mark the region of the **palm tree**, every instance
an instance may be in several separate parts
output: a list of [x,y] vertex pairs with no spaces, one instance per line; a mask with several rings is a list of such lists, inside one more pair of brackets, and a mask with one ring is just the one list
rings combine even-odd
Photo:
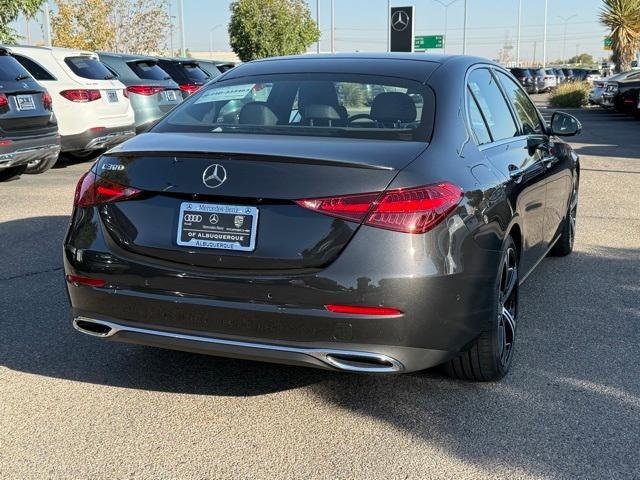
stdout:
[[631,63],[635,58],[640,46],[640,0],[603,0],[603,5],[600,12],[600,22],[611,30],[610,36],[612,40],[612,59],[616,67],[617,72],[625,71],[630,69]]

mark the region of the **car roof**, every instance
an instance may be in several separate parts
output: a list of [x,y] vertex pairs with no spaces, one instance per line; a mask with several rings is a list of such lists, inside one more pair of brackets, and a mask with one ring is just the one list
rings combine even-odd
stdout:
[[383,53],[308,54],[279,57],[271,57],[240,64],[224,74],[224,79],[237,78],[249,75],[299,73],[307,72],[312,73],[328,73],[365,74],[404,78],[421,82],[425,82],[432,73],[442,65],[449,64],[453,67],[459,68],[462,74],[470,66],[477,63],[490,64],[498,66],[495,62],[484,58],[469,56],[420,53],[383,52]]
[[127,54],[121,53],[107,52],[97,51],[98,55],[101,56],[119,58],[126,62],[126,61],[137,60],[148,60],[157,61],[157,58],[152,56],[146,55]]
[[44,52],[48,51],[55,57],[62,60],[66,57],[73,56],[89,56],[96,57],[97,55],[95,52],[86,50],[57,47],[23,45],[17,44],[19,45],[2,45],[2,48],[10,51],[28,51],[28,50]]

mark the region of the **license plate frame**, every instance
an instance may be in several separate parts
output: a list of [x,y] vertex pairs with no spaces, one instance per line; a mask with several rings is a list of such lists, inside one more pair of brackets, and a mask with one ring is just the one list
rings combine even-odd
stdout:
[[20,111],[35,110],[35,102],[33,98],[33,95],[29,94],[25,94],[21,95],[16,95],[15,98],[17,109]]
[[257,207],[242,205],[235,205],[189,202],[182,202],[179,209],[176,241],[178,246],[205,248],[218,250],[251,252],[255,250],[256,244],[259,211]]
[[108,103],[118,103],[119,101],[117,93],[117,90],[106,90],[106,98]]

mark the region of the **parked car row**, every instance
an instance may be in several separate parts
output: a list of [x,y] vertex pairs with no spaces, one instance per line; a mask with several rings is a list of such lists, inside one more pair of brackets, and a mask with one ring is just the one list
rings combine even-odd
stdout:
[[184,99],[213,78],[232,67],[233,64],[210,60],[205,61],[183,58],[165,58],[47,47],[21,46],[0,46],[0,181],[25,173],[42,173],[55,165],[60,151],[78,158],[91,157],[99,150],[108,149],[145,130]]
[[544,93],[551,91],[559,85],[568,82],[585,81],[592,83],[601,79],[600,71],[595,69],[578,69],[549,67],[547,68],[511,68],[510,71],[529,94]]
[[612,108],[621,113],[631,114],[640,119],[640,71],[635,70],[619,74],[609,78],[599,89],[601,93],[599,95],[593,91],[591,95],[595,102],[606,108]]

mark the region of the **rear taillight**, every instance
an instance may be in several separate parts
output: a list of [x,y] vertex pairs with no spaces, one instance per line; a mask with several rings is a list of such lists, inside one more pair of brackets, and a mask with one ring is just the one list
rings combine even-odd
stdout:
[[3,108],[8,106],[8,100],[7,96],[3,93],[0,93],[0,108]]
[[43,107],[48,110],[52,110],[52,98],[50,94],[46,91],[42,93],[42,97]]
[[463,194],[462,189],[448,182],[443,182],[438,184],[413,188],[392,190],[383,192],[299,200],[295,202],[302,207],[328,215],[366,224],[370,226],[407,233],[424,233],[440,223],[459,203]]
[[164,91],[164,87],[158,86],[133,85],[135,86],[128,86],[126,90],[129,94],[130,93],[146,96],[154,95],[160,92]]
[[99,90],[89,89],[73,89],[71,90],[60,91],[60,95],[69,100],[73,102],[77,102],[84,103],[93,101],[97,100],[101,98],[101,94]]
[[74,199],[74,206],[82,208],[131,199],[139,195],[141,190],[116,183],[110,181],[98,176],[93,172],[89,171],[81,177],[76,187]]
[[184,91],[190,95],[194,93],[199,90],[201,86],[195,84],[189,83],[184,83],[179,85],[180,90]]

